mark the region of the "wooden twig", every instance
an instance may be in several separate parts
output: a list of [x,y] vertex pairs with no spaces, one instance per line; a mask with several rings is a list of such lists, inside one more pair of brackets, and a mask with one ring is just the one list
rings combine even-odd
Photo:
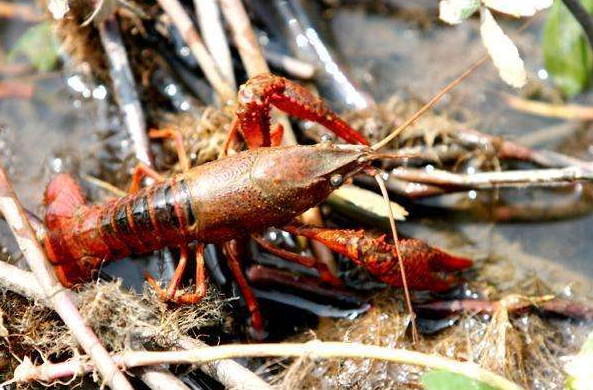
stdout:
[[229,46],[222,23],[219,7],[216,0],[194,0],[194,5],[199,22],[200,28],[205,44],[212,55],[221,73],[233,90],[237,89],[233,68],[232,60]]
[[137,369],[136,371],[144,383],[152,390],[190,390],[189,387],[174,375],[164,366],[151,366]]
[[31,82],[21,82],[8,80],[6,81],[0,81],[0,99],[30,99],[34,96],[35,90],[35,85]]
[[530,162],[545,167],[569,167],[573,166],[578,167],[584,171],[593,172],[593,163],[552,151],[531,149],[518,143],[488,134],[472,129],[460,129],[455,133],[455,137],[464,144],[476,147],[489,148],[495,150],[497,158],[506,159],[513,159]]
[[577,167],[566,167],[568,168],[550,169],[516,170],[508,171],[479,172],[472,174],[462,174],[441,170],[435,170],[427,171],[422,169],[404,168],[396,168],[391,172],[396,178],[408,181],[433,185],[450,189],[491,189],[497,187],[532,186],[553,185],[572,183],[579,181],[593,181],[593,172],[584,171]]
[[45,303],[45,297],[43,292],[36,280],[34,275],[30,272],[26,271],[2,261],[0,261],[0,287],[17,293],[28,298],[28,299]]
[[238,50],[248,75],[251,77],[263,73],[269,73],[269,68],[266,62],[262,51],[252,27],[244,7],[240,0],[220,0],[223,13],[233,33],[233,37]]
[[312,79],[315,75],[316,70],[315,66],[310,63],[268,48],[262,47],[263,53],[266,60],[274,67],[282,70],[292,77],[296,77],[300,79],[307,80]]
[[[272,390],[270,386],[251,371],[232,360],[224,359],[206,363],[200,366],[201,370],[228,388],[238,388]],[[11,290],[27,298],[47,305],[42,291],[33,274],[6,263],[0,261],[0,287]],[[39,374],[32,374],[27,381],[35,380],[38,375],[46,375],[51,376],[53,380],[71,377],[82,373],[93,372],[95,368],[92,362],[70,362],[56,363],[60,366],[52,366],[52,371],[43,371]],[[182,337],[178,342],[178,348],[183,349],[194,349],[208,347],[206,343],[187,337]]]
[[593,120],[593,107],[574,104],[563,104],[561,105],[532,100],[525,99],[509,94],[504,94],[504,97],[509,106],[517,110],[527,113],[540,116],[556,118],[588,121]]
[[153,166],[146,129],[146,121],[138,95],[136,88],[134,79],[120,32],[118,23],[115,15],[112,15],[105,20],[99,23],[98,28],[101,41],[108,60],[110,76],[113,84],[114,95],[121,112],[123,121],[133,144],[135,156],[141,162],[149,166]]
[[4,1],[0,1],[0,19],[5,18],[17,18],[27,22],[35,23],[40,22],[44,17],[32,7],[28,4],[16,3]]
[[[502,390],[522,390],[520,386],[499,375],[485,369],[474,363],[457,361],[449,358],[403,349],[398,349],[358,343],[332,342],[323,342],[314,340],[306,343],[248,344],[231,344],[180,351],[148,352],[144,351],[129,351],[113,357],[116,361],[128,369],[149,365],[153,366],[159,364],[200,364],[225,359],[245,357],[307,357],[313,359],[347,358],[362,359],[374,359],[429,368],[446,370],[460,374]],[[29,367],[32,371],[41,372],[43,366],[47,366],[45,371],[60,372],[67,370],[78,372],[86,368],[84,362],[78,357],[63,363],[45,363],[40,366]],[[254,388],[261,389],[261,387],[252,387],[242,384],[239,388]]]
[[201,37],[194,26],[189,16],[181,4],[178,0],[158,0],[158,2],[163,9],[169,16],[176,27],[179,31],[182,37],[199,64],[206,77],[219,96],[224,105],[229,101],[234,101],[235,97],[234,90],[221,74],[215,61],[205,46]]
[[0,210],[11,229],[21,250],[43,293],[44,298],[58,314],[86,353],[90,356],[106,384],[116,390],[132,390],[131,386],[115,364],[108,353],[92,330],[86,324],[84,319],[80,314],[76,306],[73,292],[65,288],[59,283],[51,265],[37,240],[35,233],[28,221],[7,177],[2,167],[0,165]]

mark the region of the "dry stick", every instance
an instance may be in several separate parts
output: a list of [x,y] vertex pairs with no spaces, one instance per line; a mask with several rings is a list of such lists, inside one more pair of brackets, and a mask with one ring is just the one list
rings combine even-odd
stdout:
[[[271,390],[271,387],[254,373],[234,361],[225,359],[205,363],[200,366],[201,370],[215,379],[228,388],[242,388]],[[43,292],[34,276],[31,272],[22,270],[4,262],[0,262],[0,287],[13,291],[27,298],[47,305]],[[36,380],[42,375],[51,376],[48,380],[39,379],[46,382],[51,382],[58,379],[70,377],[81,373],[81,361],[74,363],[70,362],[58,363],[49,371],[45,370],[27,375],[27,381]],[[182,349],[194,349],[208,347],[206,343],[187,337],[182,337],[178,342],[178,347]],[[95,368],[91,361],[82,366],[82,372],[93,372]]]
[[186,11],[178,0],[158,0],[158,2],[163,9],[169,16],[180,33],[182,37],[199,64],[204,74],[219,96],[224,106],[229,101],[234,100],[235,96],[234,90],[221,74],[215,61],[209,53]]
[[237,88],[233,68],[229,45],[223,28],[219,8],[216,0],[194,0],[194,5],[199,22],[200,30],[204,38],[205,44],[212,55],[222,74],[234,91]]
[[464,375],[470,378],[484,382],[499,389],[510,390],[518,390],[523,388],[508,380],[473,363],[456,361],[449,358],[402,349],[395,349],[379,346],[356,343],[311,341],[306,343],[292,343],[232,345],[234,344],[184,351],[158,352],[129,352],[122,355],[126,368],[158,363],[200,363],[219,359],[243,357],[308,357],[314,359],[343,358],[370,359],[378,359],[392,362],[446,370]]
[[121,112],[125,126],[132,140],[134,149],[135,157],[142,163],[152,166],[152,159],[149,149],[149,143],[146,131],[146,121],[136,89],[134,78],[131,69],[115,15],[111,15],[108,19],[99,23],[98,28],[101,41],[108,60],[110,76],[113,84],[115,98]]
[[[199,366],[203,372],[216,379],[228,389],[243,389],[272,390],[272,387],[259,377],[248,369],[233,360],[227,359],[219,359],[204,363]],[[184,337],[178,340],[178,345],[181,349],[188,350],[196,350],[202,348],[209,348],[208,345],[198,340],[188,337]]]
[[[522,387],[503,377],[485,369],[474,363],[457,361],[449,358],[403,349],[398,349],[358,343],[334,342],[322,342],[317,340],[304,343],[231,344],[180,351],[149,352],[143,351],[126,352],[113,357],[122,366],[128,369],[142,366],[164,364],[200,364],[224,359],[244,357],[307,357],[313,359],[347,358],[360,359],[375,359],[436,369],[442,369],[460,374],[502,390],[522,390]],[[88,364],[79,358],[74,358],[66,362],[60,363],[47,363],[37,366],[27,366],[31,371],[30,379],[41,372],[61,373],[69,372],[73,373],[80,372],[88,369]],[[262,387],[251,387],[246,384],[240,384],[239,389],[262,389]],[[28,372],[23,369],[23,374]]]
[[43,20],[43,15],[36,11],[34,8],[27,4],[21,4],[13,3],[5,1],[0,1],[0,19],[5,18],[17,18],[29,22],[37,23]]
[[499,158],[506,159],[514,159],[531,162],[546,167],[567,167],[574,166],[578,167],[584,171],[593,172],[593,163],[552,151],[546,150],[535,150],[511,141],[507,140],[488,134],[482,133],[473,129],[461,129],[456,132],[456,137],[464,143],[476,146],[485,147],[491,147],[495,149]]
[[2,261],[0,261],[0,287],[13,291],[31,300],[41,302],[46,306],[45,297],[43,292],[32,273],[28,271],[26,271]]
[[548,117],[578,120],[593,120],[593,107],[574,104],[553,104],[521,98],[510,94],[503,94],[504,97],[509,106],[519,111],[525,112],[530,114]]
[[109,354],[95,334],[86,324],[84,319],[80,314],[76,306],[74,293],[61,285],[54,274],[53,268],[47,259],[43,250],[38,242],[34,231],[30,225],[2,168],[0,165],[0,210],[9,225],[28,264],[35,276],[43,292],[45,299],[58,314],[87,354],[91,357],[103,379],[114,390],[132,390],[131,386],[112,360]]
[[220,0],[223,13],[233,33],[233,37],[245,68],[249,78],[262,73],[269,73],[269,69],[264,57],[262,51],[252,27],[248,16],[240,0]]
[[309,80],[315,76],[316,69],[314,65],[310,63],[285,54],[278,51],[271,50],[270,48],[265,46],[262,48],[265,59],[274,67],[281,69],[289,75],[300,79]]
[[483,172],[471,174],[459,174],[441,170],[434,170],[430,172],[422,169],[404,168],[397,168],[392,171],[392,174],[399,179],[421,183],[430,184],[455,189],[489,189],[494,187],[507,186],[519,186],[550,185],[572,183],[579,181],[593,181],[593,172],[583,170],[578,167],[568,167],[559,169],[542,169],[526,170]]
[[138,374],[143,382],[152,390],[190,390],[190,388],[174,375],[164,366],[155,366],[137,369]]
[[[263,73],[269,73],[270,71],[263,54],[244,7],[240,0],[220,0],[223,13],[233,32],[234,40],[241,57],[243,63],[250,77]],[[311,245],[317,258],[329,267],[335,276],[337,273],[337,267],[331,251],[326,247],[320,243],[312,240]],[[297,143],[295,135],[286,116],[282,115],[279,119],[284,129],[283,142],[288,145],[293,145]],[[312,208],[303,214],[303,219],[306,223],[322,227],[323,223],[319,208]]]

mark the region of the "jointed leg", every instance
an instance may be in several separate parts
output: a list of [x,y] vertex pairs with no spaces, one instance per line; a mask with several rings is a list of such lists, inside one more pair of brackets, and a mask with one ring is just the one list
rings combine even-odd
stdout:
[[140,188],[143,178],[148,176],[156,180],[156,181],[160,181],[164,180],[164,177],[153,169],[142,163],[139,163],[135,168],[132,175],[132,180],[128,192],[132,194],[136,193]]
[[177,292],[187,263],[187,246],[180,247],[181,252],[179,262],[173,276],[165,289],[162,289],[153,277],[147,273],[146,276],[147,280],[159,295],[162,300],[179,304],[196,304],[202,300],[206,293],[205,270],[203,254],[203,245],[199,244],[196,249],[196,282],[195,293],[185,293]]
[[183,140],[183,136],[179,131],[172,129],[165,129],[161,130],[155,129],[151,129],[148,134],[150,138],[169,138],[173,139],[175,148],[182,171],[186,171],[190,169],[190,162],[186,152]]
[[270,243],[261,237],[256,235],[252,235],[253,239],[261,246],[269,252],[289,261],[297,263],[309,268],[316,268],[322,281],[337,287],[343,285],[342,281],[331,273],[326,264],[323,263],[312,257],[300,255],[280,248]]
[[252,326],[257,338],[263,338],[264,334],[263,322],[260,310],[256,298],[246,280],[241,268],[240,259],[241,255],[238,242],[235,239],[224,244],[224,248],[226,253],[229,266],[239,286],[251,315]]

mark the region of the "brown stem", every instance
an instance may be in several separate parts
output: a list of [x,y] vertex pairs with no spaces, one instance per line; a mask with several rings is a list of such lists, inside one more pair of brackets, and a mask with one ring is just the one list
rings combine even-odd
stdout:
[[93,331],[86,324],[84,319],[79,313],[75,303],[75,294],[61,285],[55,275],[52,267],[38,241],[34,231],[30,225],[6,175],[2,167],[0,165],[0,210],[11,229],[21,250],[41,289],[46,300],[58,314],[87,354],[91,357],[103,379],[112,389],[133,390],[123,374],[114,363],[109,354]]
[[31,6],[27,4],[20,4],[4,1],[0,1],[0,19],[5,18],[17,18],[25,21],[35,23],[42,21],[43,16],[39,13]]

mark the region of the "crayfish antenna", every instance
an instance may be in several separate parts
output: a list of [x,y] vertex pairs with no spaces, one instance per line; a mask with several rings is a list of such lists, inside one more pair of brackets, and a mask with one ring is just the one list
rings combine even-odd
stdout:
[[447,93],[469,76],[486,61],[488,57],[484,56],[472,65],[465,71],[441,90],[428,102],[415,113],[407,119],[404,123],[399,126],[391,133],[382,140],[371,146],[371,150],[377,150],[386,145],[400,134],[404,130],[412,124],[423,114],[434,105]]
[[408,286],[402,253],[399,248],[399,243],[397,231],[389,197],[383,179],[380,174],[376,174],[375,177],[379,186],[388,211],[388,215],[398,261],[407,308],[411,318],[412,330],[412,336],[413,344],[417,346],[418,338],[418,332],[415,320],[415,314],[412,305]]

